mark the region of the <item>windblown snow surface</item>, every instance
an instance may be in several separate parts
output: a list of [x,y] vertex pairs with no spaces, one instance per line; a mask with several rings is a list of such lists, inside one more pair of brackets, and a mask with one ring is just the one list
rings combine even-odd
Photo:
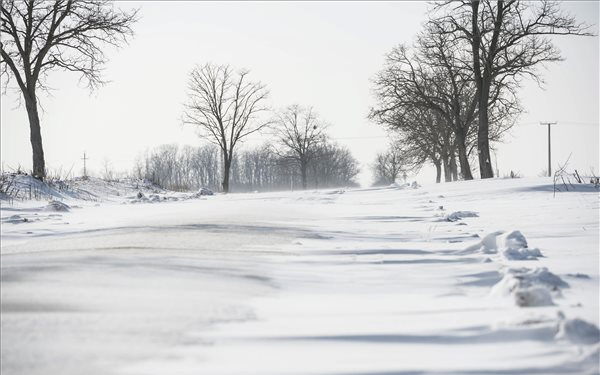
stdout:
[[182,200],[117,198],[93,203],[67,198],[60,204],[35,201],[3,204],[1,212],[2,374],[170,375],[203,374],[309,375],[526,374],[597,374],[599,370],[599,193],[592,186],[578,185],[553,197],[551,179],[537,178],[461,182],[431,186],[325,191],[220,195]]

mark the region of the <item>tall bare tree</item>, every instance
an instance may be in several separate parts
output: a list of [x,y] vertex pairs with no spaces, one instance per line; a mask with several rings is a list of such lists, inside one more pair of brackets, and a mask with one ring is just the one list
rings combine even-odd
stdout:
[[446,32],[464,41],[471,50],[472,62],[471,66],[477,90],[478,120],[477,148],[481,178],[493,178],[493,170],[490,155],[490,104],[494,89],[494,82],[503,82],[505,87],[518,86],[520,81],[524,77],[532,78],[539,83],[543,82],[539,72],[540,66],[545,63],[558,61],[562,59],[560,52],[555,46],[550,36],[555,35],[592,35],[587,25],[580,23],[572,16],[563,12],[557,2],[547,0],[535,1],[505,0],[463,0],[459,1],[448,1],[438,6],[446,11],[444,15],[437,17],[436,23],[444,23]]
[[1,0],[1,64],[1,71],[7,87],[11,78],[15,80],[24,100],[30,126],[30,138],[33,154],[33,175],[41,180],[46,176],[45,163],[40,123],[37,90],[46,88],[45,79],[50,71],[57,69],[80,73],[82,80],[86,81],[91,89],[104,83],[101,77],[102,68],[107,59],[101,47],[107,44],[117,46],[127,41],[127,37],[132,35],[131,27],[137,17],[137,11],[126,12],[115,8],[109,0]]
[[203,137],[220,148],[223,158],[223,177],[222,188],[224,192],[229,192],[230,173],[236,147],[246,137],[263,129],[269,125],[270,121],[262,120],[259,115],[267,109],[265,103],[268,93],[264,85],[259,82],[251,82],[248,77],[249,71],[241,70],[236,73],[228,65],[220,65],[207,64],[193,68],[191,73],[188,86],[189,92],[189,101],[186,105],[183,119],[184,123],[198,126]]
[[281,153],[291,160],[293,160],[300,170],[302,186],[305,190],[307,186],[307,174],[308,166],[315,153],[317,146],[325,140],[325,136],[326,124],[320,120],[315,112],[311,107],[305,108],[298,105],[292,105],[278,114],[276,121],[276,135],[283,149]]

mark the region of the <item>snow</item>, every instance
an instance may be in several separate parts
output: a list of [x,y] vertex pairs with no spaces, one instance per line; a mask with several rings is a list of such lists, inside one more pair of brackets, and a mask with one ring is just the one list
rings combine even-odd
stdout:
[[[587,187],[552,194],[550,178],[465,181],[436,185],[271,193],[215,195],[170,192],[129,183],[81,182],[80,188],[91,194],[52,196],[71,208],[67,211],[47,211],[45,200],[1,202],[2,374],[259,374],[263,375],[464,374],[594,374],[599,372],[599,218],[598,191]],[[447,212],[473,212],[457,221],[439,220],[440,206]]]
[[478,213],[471,211],[457,211],[452,213],[445,216],[443,220],[451,222],[455,222],[460,220],[464,218],[474,217],[478,217]]
[[50,200],[44,209],[47,211],[62,212],[69,212],[71,207],[64,203],[59,201],[56,201]]
[[[476,253],[493,254],[500,253],[506,260],[535,260],[543,256],[540,250],[536,248],[532,249],[528,248],[527,241],[524,235],[519,230],[514,230],[507,233],[503,231],[497,231],[487,234],[479,243],[470,246],[460,253]],[[453,220],[447,219],[447,221],[455,221],[459,219]]]
[[514,295],[515,302],[520,306],[544,306],[553,304],[551,294],[558,297],[562,297],[561,289],[569,287],[569,284],[556,275],[547,270],[547,267],[533,269],[523,268],[514,269],[510,268],[504,270],[505,275],[499,282],[492,287],[490,294],[493,296],[505,296]]
[[600,330],[594,325],[577,318],[575,319],[565,319],[561,320],[556,338],[561,339],[567,339],[577,344],[590,345],[600,343]]
[[532,287],[530,288],[520,288],[514,291],[514,295],[516,304],[520,307],[528,307],[545,306],[549,306],[554,305],[552,298],[548,290],[542,287]]

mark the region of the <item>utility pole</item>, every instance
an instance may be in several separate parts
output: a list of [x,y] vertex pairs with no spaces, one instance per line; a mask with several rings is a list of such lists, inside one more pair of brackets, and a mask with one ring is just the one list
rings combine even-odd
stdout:
[[82,158],[84,165],[83,174],[83,178],[86,179],[87,179],[87,175],[86,162],[89,158],[86,156],[86,152],[84,150],[83,158]]
[[558,123],[556,122],[540,122],[540,125],[546,125],[548,128],[548,177],[551,177],[551,125],[555,125]]

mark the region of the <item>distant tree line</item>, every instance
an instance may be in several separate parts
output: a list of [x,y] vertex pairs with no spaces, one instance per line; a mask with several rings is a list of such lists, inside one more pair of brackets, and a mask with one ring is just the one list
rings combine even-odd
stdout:
[[[211,149],[210,165],[205,168],[212,168],[212,177],[221,179],[220,186],[213,179],[201,180],[197,176],[185,175],[193,179],[187,185],[195,187],[203,184],[227,193],[233,184],[238,191],[259,190],[272,190],[288,188],[317,188],[356,185],[354,179],[359,172],[358,163],[347,149],[331,142],[326,135],[327,123],[323,121],[312,107],[305,107],[295,104],[279,111],[272,111],[265,103],[269,92],[262,83],[250,80],[248,70],[243,69],[236,71],[228,65],[206,64],[194,67],[190,74],[188,84],[188,101],[184,106],[183,123],[195,126],[203,139],[217,147]],[[239,148],[248,136],[267,131],[274,135],[274,143],[268,147],[240,152]],[[167,181],[154,181],[160,184],[172,185],[171,179]],[[146,170],[152,172],[163,169],[154,167]],[[153,179],[165,177],[155,173]],[[179,188],[178,182],[172,187]],[[160,159],[170,160],[169,156]],[[198,148],[198,152],[207,148]]]
[[[355,179],[359,171],[358,163],[346,148],[327,141],[322,141],[311,152],[311,160],[303,174],[296,161],[270,145],[253,148],[241,149],[232,156],[229,174],[230,182],[230,191],[242,192],[255,191],[295,190],[307,188],[321,188],[347,186],[357,186]],[[224,158],[221,150],[217,145],[208,144],[195,147],[190,146],[164,145],[149,151],[136,161],[134,173],[136,177],[146,179],[166,189],[183,191],[205,187],[217,191],[222,188]]]
[[374,79],[374,93],[377,104],[371,109],[369,118],[393,132],[396,142],[386,153],[399,154],[392,158],[378,156],[374,169],[376,177],[399,158],[405,163],[404,170],[415,170],[427,163],[433,164],[437,172],[436,181],[440,183],[443,170],[446,182],[461,178],[468,180],[473,179],[472,162],[478,161],[480,178],[493,178],[491,151],[493,143],[501,140],[503,134],[511,128],[522,111],[517,94],[523,79],[530,78],[542,84],[539,68],[545,63],[561,60],[560,52],[549,38],[553,35],[590,35],[588,27],[562,11],[557,3],[545,0],[534,2],[514,0],[461,0],[435,3],[430,10],[428,19],[412,46],[401,44],[386,55],[384,66]]

